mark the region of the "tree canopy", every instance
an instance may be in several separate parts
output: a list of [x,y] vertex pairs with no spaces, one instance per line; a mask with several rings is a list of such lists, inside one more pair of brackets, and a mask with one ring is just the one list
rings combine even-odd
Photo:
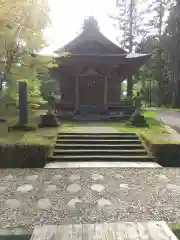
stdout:
[[[142,13],[140,12],[141,4],[139,1],[129,0],[130,1],[118,0],[117,3],[117,8],[119,12],[119,16],[113,16],[116,21],[116,26],[119,27],[119,42],[121,46],[127,46],[127,49],[131,41],[132,45],[132,50],[139,53],[151,53],[153,54],[151,58],[140,70],[136,77],[136,82],[139,82],[133,86],[139,90],[140,86],[144,89],[144,96],[147,102],[161,106],[165,105],[180,108],[180,30],[180,4],[179,0],[150,0],[142,1],[145,7]],[[140,19],[141,19],[140,24],[135,24],[134,19],[135,13],[139,13]],[[140,30],[141,37],[137,32]],[[122,33],[125,27],[125,31]]]
[[39,56],[37,54],[40,50],[46,46],[43,34],[45,28],[49,26],[50,22],[49,15],[49,9],[48,0],[0,0],[0,56],[5,62],[4,77],[4,81],[10,94],[14,95],[16,91],[16,84],[19,80],[26,79],[35,79],[38,72],[45,68],[45,64],[52,59]]

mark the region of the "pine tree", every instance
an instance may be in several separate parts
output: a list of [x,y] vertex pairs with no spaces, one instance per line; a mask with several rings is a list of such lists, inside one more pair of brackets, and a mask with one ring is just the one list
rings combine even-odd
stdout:
[[[166,13],[170,6],[170,0],[158,0],[154,1],[154,0],[148,5],[148,11],[151,12],[151,18],[149,21],[146,26],[150,29],[150,34],[155,36],[156,40],[156,45],[154,49],[155,58],[156,64],[155,70],[156,74],[155,75],[158,85],[158,104],[159,106],[163,105],[164,102],[166,97],[166,93],[165,88],[167,84],[167,79],[164,74],[164,55],[163,42],[166,23],[165,13]],[[152,31],[153,28],[153,33]]]
[[[117,0],[116,4],[118,11],[118,16],[112,17],[117,22],[117,26],[116,26],[119,30],[120,34],[121,35],[117,37],[117,41],[119,42],[120,46],[126,50],[130,53],[131,53],[135,50],[138,43],[137,38],[138,37],[143,36],[147,33],[146,32],[143,28],[142,24],[141,26],[142,19],[144,16],[142,12],[139,12],[139,10],[137,7],[137,1],[133,0],[125,1],[127,0]],[[127,96],[132,98],[133,92],[132,90],[133,86],[132,75],[129,75],[128,77],[127,92]]]

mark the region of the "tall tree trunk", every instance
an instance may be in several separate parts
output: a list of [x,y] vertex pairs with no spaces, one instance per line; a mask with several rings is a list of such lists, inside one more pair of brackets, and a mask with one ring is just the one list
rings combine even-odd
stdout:
[[[130,0],[129,11],[129,50],[130,54],[132,52],[133,44],[133,0]],[[133,92],[133,88],[132,75],[131,73],[128,77],[127,82],[127,96],[131,98],[132,98]]]
[[180,1],[178,0],[177,0],[176,11],[176,32],[175,36],[176,40],[175,53],[175,89],[174,96],[173,107],[175,108],[179,108],[180,106],[180,55],[179,57],[180,52],[179,47],[180,49],[180,39],[179,41],[180,33],[180,12],[179,14],[180,8]]
[[159,74],[158,81],[158,88],[159,92],[158,97],[159,95],[158,103],[159,107],[163,105],[164,101],[164,94],[163,87],[164,87],[162,75],[162,53],[161,44],[162,28],[163,12],[163,0],[160,1],[159,12],[159,23],[158,34],[159,42],[158,53],[159,71],[158,76]]

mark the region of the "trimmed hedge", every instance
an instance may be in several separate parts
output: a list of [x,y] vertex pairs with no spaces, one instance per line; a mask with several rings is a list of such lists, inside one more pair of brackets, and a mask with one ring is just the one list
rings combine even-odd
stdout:
[[47,146],[37,145],[22,144],[24,143],[20,144],[4,145],[0,145],[0,168],[41,168],[45,166],[46,162],[50,149],[51,148]]

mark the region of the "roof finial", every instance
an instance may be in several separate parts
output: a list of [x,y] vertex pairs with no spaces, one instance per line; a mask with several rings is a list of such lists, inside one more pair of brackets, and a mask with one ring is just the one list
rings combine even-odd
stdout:
[[89,17],[84,20],[83,29],[85,30],[89,30],[98,29],[99,31],[99,28],[97,20],[92,16]]

